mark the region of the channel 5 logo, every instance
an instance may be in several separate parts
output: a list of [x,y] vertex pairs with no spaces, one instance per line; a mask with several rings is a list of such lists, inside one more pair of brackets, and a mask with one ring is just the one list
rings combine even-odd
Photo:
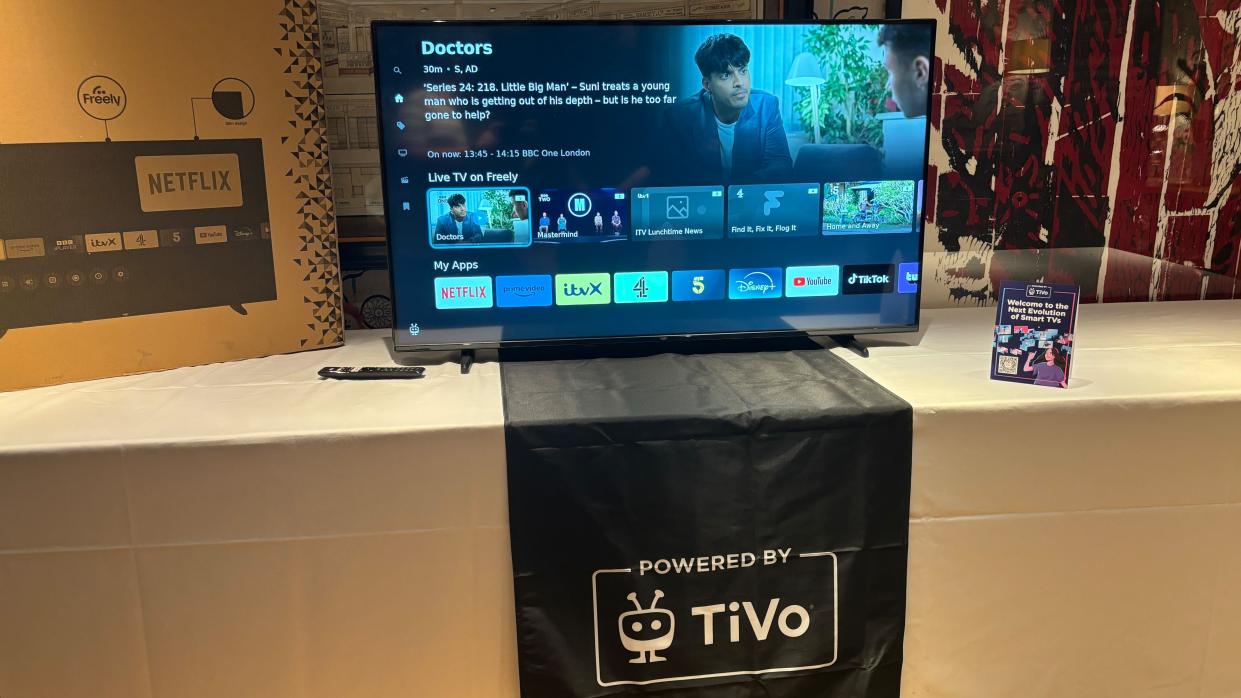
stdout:
[[[761,675],[822,668],[835,664],[838,656],[838,562],[834,552],[797,553],[789,549],[642,561],[629,568],[597,570],[592,576],[596,677],[599,687],[671,683],[729,676]],[[651,599],[644,608],[641,599]]]

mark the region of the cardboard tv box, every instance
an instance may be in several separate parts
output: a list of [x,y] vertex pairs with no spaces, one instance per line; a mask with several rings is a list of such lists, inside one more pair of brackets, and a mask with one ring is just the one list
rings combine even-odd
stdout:
[[0,70],[8,97],[0,103],[0,391],[334,346],[343,340],[337,244],[325,132],[315,4],[294,0],[227,0],[205,3],[170,3],[159,0],[116,0],[104,3],[10,3],[0,33]]

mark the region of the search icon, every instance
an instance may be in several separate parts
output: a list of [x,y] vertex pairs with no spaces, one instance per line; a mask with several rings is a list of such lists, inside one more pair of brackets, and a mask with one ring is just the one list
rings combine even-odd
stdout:
[[394,74],[402,75],[400,74],[402,74],[401,70],[399,66],[394,66],[393,69]]

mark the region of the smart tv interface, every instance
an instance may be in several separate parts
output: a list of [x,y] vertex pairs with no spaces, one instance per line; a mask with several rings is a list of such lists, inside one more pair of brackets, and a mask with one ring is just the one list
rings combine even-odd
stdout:
[[377,22],[373,28],[377,94],[398,348],[411,350],[601,339],[789,332],[819,334],[910,329],[917,327],[929,88],[905,72],[890,73],[884,59],[903,69],[917,56],[932,57],[932,22],[900,21],[883,23],[461,23]]

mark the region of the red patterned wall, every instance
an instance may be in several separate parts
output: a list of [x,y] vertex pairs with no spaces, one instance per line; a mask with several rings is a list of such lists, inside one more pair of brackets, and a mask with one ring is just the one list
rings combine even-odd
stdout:
[[929,306],[990,303],[998,281],[1014,279],[1078,283],[1086,300],[1131,301],[1241,297],[1241,0],[905,0],[905,16],[939,19],[937,79],[932,107],[932,184],[928,189],[927,262],[923,296]]

